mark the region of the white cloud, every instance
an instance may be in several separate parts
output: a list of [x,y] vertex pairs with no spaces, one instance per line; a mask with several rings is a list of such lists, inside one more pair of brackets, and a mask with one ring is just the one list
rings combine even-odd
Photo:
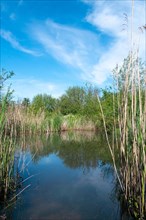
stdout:
[[[126,35],[130,27],[131,1],[99,0],[95,1],[85,0],[81,0],[88,5],[90,9],[85,17],[85,21],[91,24],[99,32],[94,32],[72,27],[54,22],[48,19],[40,22],[37,21],[30,24],[28,31],[33,39],[41,45],[45,53],[50,55],[60,62],[73,68],[78,72],[80,77],[87,81],[91,81],[100,85],[106,81],[112,70],[116,65],[117,63],[121,63],[123,59],[127,56],[130,48],[130,34]],[[139,36],[141,37],[140,42],[141,47],[140,56],[144,58],[145,54],[145,33],[139,35],[138,27],[145,25],[145,13],[144,1],[135,1],[135,8],[134,12],[135,16],[134,23],[135,28],[134,33],[134,42],[138,42]],[[1,37],[10,43],[14,48],[26,53],[36,56],[42,55],[37,52],[26,48],[18,42],[11,32],[3,30],[0,31]],[[128,18],[128,26],[127,31],[120,31],[123,29],[122,24],[125,23],[123,13],[126,13]],[[111,40],[108,46],[105,39],[102,39],[102,36],[109,40]],[[21,4],[23,1],[19,0]]]
[[[30,29],[30,33],[32,33],[32,37],[38,42],[42,45],[46,53],[49,54],[59,61],[65,64],[78,69],[80,70],[80,72],[86,73],[90,71],[91,66],[96,62],[100,52],[100,49],[98,36],[91,32],[59,24],[52,21],[48,19],[44,22],[35,23],[31,24]],[[93,52],[94,50],[94,54],[93,56]]]
[[11,82],[13,86],[14,90],[14,94],[15,100],[20,99],[24,99],[22,98],[29,97],[31,100],[35,95],[39,94],[42,94],[47,93],[48,95],[52,95],[52,96],[57,98],[61,95],[63,94],[63,90],[60,85],[59,85],[45,81],[43,81],[36,79],[24,78],[19,79],[11,80]]
[[37,52],[26,48],[21,45],[16,39],[10,31],[0,30],[0,33],[1,37],[10,43],[12,47],[16,49],[25,53],[30,54],[34,56],[38,56],[42,55]]
[[[80,75],[80,77],[87,81],[91,81],[100,85],[104,83],[107,79],[112,71],[115,67],[117,63],[122,64],[123,59],[127,57],[131,45],[130,34],[131,1],[114,1],[98,0],[100,1],[81,0],[85,3],[89,5],[90,9],[84,20],[92,25],[98,30],[97,34],[94,32],[83,30],[65,25],[59,24],[50,20],[49,19],[43,22],[36,22],[30,25],[30,33],[32,33],[33,39],[40,43],[43,47],[46,53],[52,56],[59,61],[72,67],[77,69]],[[140,34],[139,27],[145,24],[145,12],[144,1],[135,1],[135,8],[134,13],[135,17],[134,22],[134,27],[136,27],[134,30],[133,40],[137,46],[139,35],[141,39],[140,42],[141,46],[140,52],[140,56],[144,58],[145,52],[145,34]],[[127,14],[128,21],[127,26],[122,26],[122,24],[127,22],[124,19],[124,13]],[[110,43],[108,46],[106,40],[102,40],[102,36],[106,37],[107,39],[111,39]],[[126,31],[122,31],[123,27],[125,27]]]
[[95,64],[91,73],[89,77],[90,77],[90,81],[95,82],[96,82],[99,84],[101,84],[106,81],[113,69],[115,68],[117,62],[120,66],[121,65],[124,58],[125,57],[127,56],[128,48],[127,44],[125,44],[125,40],[119,39],[121,40],[117,40],[111,48],[101,56],[97,64]]
[[96,1],[90,1],[90,4],[92,8],[92,10],[86,17],[87,22],[91,23],[93,25],[99,30],[102,32],[113,36],[113,35],[118,36],[122,34],[122,32],[121,31],[123,22],[125,22],[123,18],[124,18],[123,13],[129,13],[129,6],[128,8],[129,3],[127,4],[124,0],[124,3],[120,1],[113,1],[115,0],[107,1],[102,0],[98,1],[98,0]]
[[[92,1],[92,11],[86,16],[86,20],[93,25],[98,29],[103,32],[109,35],[116,36],[121,36],[122,24],[127,24],[130,30],[131,22],[131,11],[132,1],[126,0],[128,1],[117,1],[111,0],[113,1],[104,0],[97,1],[99,0],[95,1]],[[134,33],[137,32],[138,27],[139,27],[145,24],[146,20],[145,19],[146,13],[145,8],[146,10],[145,2],[144,0],[138,1],[140,0],[135,0],[134,7],[134,16],[133,23],[135,28]],[[126,14],[128,19],[126,23],[124,14]]]
[[[92,24],[99,31],[108,37],[108,36],[112,37],[111,45],[107,51],[102,53],[99,60],[94,66],[92,72],[88,76],[91,81],[95,82],[95,81],[101,84],[107,79],[112,70],[116,65],[117,63],[121,64],[124,58],[126,58],[131,47],[130,21],[131,19],[131,1],[105,1],[107,0],[99,1],[95,1],[83,0],[84,3],[89,4],[92,9],[86,17],[86,21]],[[134,23],[133,34],[133,41],[136,47],[137,47],[139,43],[140,49],[140,57],[145,58],[145,52],[146,38],[145,33],[141,34],[139,30],[139,27],[143,26],[146,22],[145,18],[146,14],[144,1],[135,1],[134,14],[133,25]],[[123,13],[127,14],[128,24],[124,19]],[[121,27],[123,23],[127,24],[127,28],[126,25]],[[121,31],[125,27],[127,31]]]

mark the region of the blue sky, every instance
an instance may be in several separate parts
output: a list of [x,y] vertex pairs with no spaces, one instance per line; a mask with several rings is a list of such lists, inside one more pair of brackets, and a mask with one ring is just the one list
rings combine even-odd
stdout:
[[[130,31],[131,1],[125,0],[34,0],[8,0],[1,0],[1,25],[0,29],[1,45],[1,58],[0,62],[1,68],[15,71],[15,76],[11,79],[12,85],[15,91],[15,99],[27,97],[31,98],[35,95],[41,93],[46,93],[56,97],[61,96],[69,86],[79,85],[83,86],[88,82],[95,84],[99,87],[103,87],[110,83],[110,74],[117,63],[121,64],[124,57],[126,57],[130,48]],[[140,56],[145,59],[145,33],[141,34],[138,28],[146,24],[146,4],[144,0],[138,0],[134,2],[135,7],[134,14],[134,41],[140,44]],[[122,25],[126,23],[124,13],[126,13],[128,18],[128,26]]]

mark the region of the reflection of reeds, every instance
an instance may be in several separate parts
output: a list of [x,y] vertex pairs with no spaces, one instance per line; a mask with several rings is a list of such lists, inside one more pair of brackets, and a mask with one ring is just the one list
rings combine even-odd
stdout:
[[72,140],[77,142],[81,142],[82,140],[89,141],[93,140],[95,138],[96,132],[92,131],[76,131],[64,132],[65,131],[61,132],[60,136],[62,141],[72,141]]
[[[102,140],[102,135],[98,136],[97,134],[96,136],[96,132],[92,131],[63,131],[59,133],[50,133],[47,137],[46,135],[36,136],[27,136],[19,137],[17,140],[16,144],[16,148],[20,149],[22,150],[20,151],[25,151],[29,149],[32,153],[33,154],[38,154],[45,149],[45,146],[47,146],[48,152],[52,147],[51,154],[53,151],[53,147],[55,150],[55,146],[59,146],[61,143],[65,142],[69,142],[73,141],[77,143],[84,142],[89,142],[95,140],[95,141],[99,141],[99,136]],[[21,145],[21,148],[20,147]]]
[[[97,134],[93,132],[89,133],[86,131],[77,131],[71,132],[73,131],[65,132],[66,131],[59,133],[51,133],[47,138],[45,135],[43,136],[25,137],[25,142],[23,139],[23,150],[26,152],[30,152],[32,156],[31,155],[31,160],[36,161],[45,156],[49,157],[50,154],[55,154],[63,159],[64,162],[69,165],[69,164],[73,164],[77,167],[80,163],[80,166],[84,164],[84,167],[97,167],[98,163],[96,162],[99,160],[105,162],[111,162],[110,154],[108,153],[107,152],[107,148],[104,147],[105,141],[104,137],[101,135],[95,135]],[[22,146],[22,138],[16,141],[18,146]],[[26,160],[25,161],[24,159],[25,163],[23,167],[21,163],[22,168],[27,166]]]

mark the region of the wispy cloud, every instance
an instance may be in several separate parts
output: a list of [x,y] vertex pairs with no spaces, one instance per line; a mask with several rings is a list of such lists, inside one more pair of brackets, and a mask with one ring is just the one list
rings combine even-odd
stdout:
[[[89,10],[84,20],[85,22],[89,23],[96,28],[94,32],[73,27],[57,23],[49,19],[42,21],[37,21],[30,23],[28,31],[34,41],[37,42],[39,47],[41,44],[42,49],[46,55],[50,55],[60,62],[74,69],[79,73],[80,78],[89,81],[96,83],[100,85],[106,81],[114,67],[115,67],[117,63],[121,64],[124,58],[127,56],[130,49],[130,31],[131,1],[115,1],[99,0],[95,1],[85,0],[81,1],[89,5]],[[145,56],[145,33],[141,35],[138,27],[145,25],[145,18],[146,14],[143,0],[141,1],[135,1],[134,20],[134,41],[136,42],[140,41],[140,56],[144,58]],[[9,42],[13,48],[34,56],[41,56],[39,52],[29,49],[20,43],[10,31],[1,30],[0,34],[2,38]],[[107,45],[105,38],[103,41],[102,36],[109,40],[110,38],[110,43]],[[15,14],[11,13],[11,20],[15,19]],[[128,20],[124,21],[124,13],[126,13]],[[18,4],[20,5],[24,2],[20,0]],[[128,25],[122,26],[123,22]],[[121,30],[125,27],[125,31]]]
[[[91,1],[92,11],[86,16],[86,20],[93,25],[99,30],[109,35],[116,36],[123,35],[121,30],[123,29],[122,24],[127,24],[128,28],[127,26],[128,31],[130,29],[131,21],[131,11],[132,5],[131,1],[116,1],[99,0],[95,1]],[[146,13],[145,9],[146,5],[144,0],[140,0],[142,1],[134,1],[134,12],[133,27],[136,29],[134,30],[135,34],[136,34],[138,27],[139,27],[145,24],[145,19]],[[127,16],[127,21],[125,21],[125,17],[124,14],[128,15]],[[86,4],[90,0],[84,0]]]
[[0,33],[1,37],[11,44],[12,47],[18,50],[31,55],[36,56],[40,56],[41,54],[37,52],[26,48],[21,45],[15,37],[10,31],[0,30]]
[[22,99],[26,97],[29,97],[31,100],[35,95],[39,94],[43,94],[46,93],[53,96],[54,97],[58,98],[59,96],[63,94],[63,88],[61,88],[61,85],[56,84],[41,80],[38,79],[23,78],[19,79],[11,80],[14,89],[14,93],[15,99]]
[[[117,63],[122,64],[123,59],[126,58],[130,49],[130,41],[128,41],[130,36],[130,25],[131,5],[129,1],[125,2],[121,1],[96,1],[82,0],[84,3],[89,4],[90,10],[85,17],[85,21],[93,25],[98,31],[98,33],[75,28],[65,25],[60,24],[50,20],[49,19],[43,22],[35,22],[30,25],[30,33],[32,33],[33,39],[40,43],[43,47],[46,53],[49,54],[59,61],[74,68],[78,69],[81,78],[85,80],[100,84],[104,83],[108,78],[110,74],[115,67]],[[141,44],[141,49],[140,56],[144,57],[145,49],[145,35],[140,34],[138,27],[144,24],[145,13],[144,6],[144,2],[136,1],[135,6],[135,16],[134,23],[136,28],[134,31],[134,41],[138,43],[139,35],[141,38],[140,42]],[[127,21],[124,21],[124,13],[126,13],[129,20],[126,26],[121,25]],[[110,38],[111,40],[108,46],[106,40],[102,41],[102,36],[104,36],[108,39]],[[126,31],[122,31],[123,27],[126,27]],[[139,13],[141,15],[139,18]]]
[[[99,41],[98,36],[97,36],[93,33],[92,32],[79,29],[56,23],[48,19],[49,20],[47,20],[43,22],[37,22],[30,25],[30,33],[32,33],[32,35],[33,39],[40,43],[43,47],[45,52],[49,54],[59,61],[65,64],[78,69],[81,71],[79,72],[87,73],[90,69],[92,65],[96,62],[98,57],[99,57],[100,52]],[[94,57],[93,54],[93,50],[94,52]]]
[[[121,30],[122,30],[123,17],[123,13],[129,13],[129,7],[126,5],[129,5],[129,3],[124,3],[123,5],[122,1],[117,1],[119,2],[113,1],[115,0],[108,2],[110,1],[99,0],[101,1],[96,0],[98,1],[90,1],[90,5],[92,9],[88,15],[86,17],[86,21],[90,23],[102,32],[112,36],[118,36],[122,34]],[[89,0],[85,0],[82,2],[89,3]],[[125,4],[125,7],[123,7],[124,5]]]
[[[97,81],[102,84],[108,77],[114,67],[117,63],[121,64],[123,60],[127,56],[131,46],[130,32],[131,8],[131,1],[104,1],[106,0],[100,1],[95,1],[83,0],[84,3],[89,4],[92,9],[86,16],[86,21],[93,25],[99,31],[107,36],[110,36],[112,40],[109,48],[106,52],[102,53],[100,58],[94,66],[92,71],[88,78],[92,81]],[[146,38],[145,33],[143,34],[140,33],[139,28],[145,24],[145,18],[146,14],[144,1],[135,1],[134,13],[134,17],[133,24],[134,22],[133,37],[133,41],[135,42],[135,46],[139,44],[140,48],[140,56],[145,59],[145,50]],[[124,12],[127,17],[127,22],[124,18]],[[122,31],[123,27],[125,28],[125,31]],[[123,26],[121,25],[126,24]]]

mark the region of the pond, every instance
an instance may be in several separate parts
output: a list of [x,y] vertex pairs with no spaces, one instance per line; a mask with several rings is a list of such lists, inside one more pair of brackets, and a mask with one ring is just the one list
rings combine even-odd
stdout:
[[60,134],[52,134],[46,138],[42,137],[38,137],[34,139],[25,139],[17,144],[22,147],[16,151],[15,158],[15,163],[23,182],[15,202],[6,209],[6,215],[8,219],[18,220],[25,219],[39,219],[62,220],[94,220],[92,219],[107,220],[121,219],[121,213],[120,204],[117,198],[116,192],[117,190],[117,183],[112,165],[111,157],[104,136],[90,132],[64,132]]

